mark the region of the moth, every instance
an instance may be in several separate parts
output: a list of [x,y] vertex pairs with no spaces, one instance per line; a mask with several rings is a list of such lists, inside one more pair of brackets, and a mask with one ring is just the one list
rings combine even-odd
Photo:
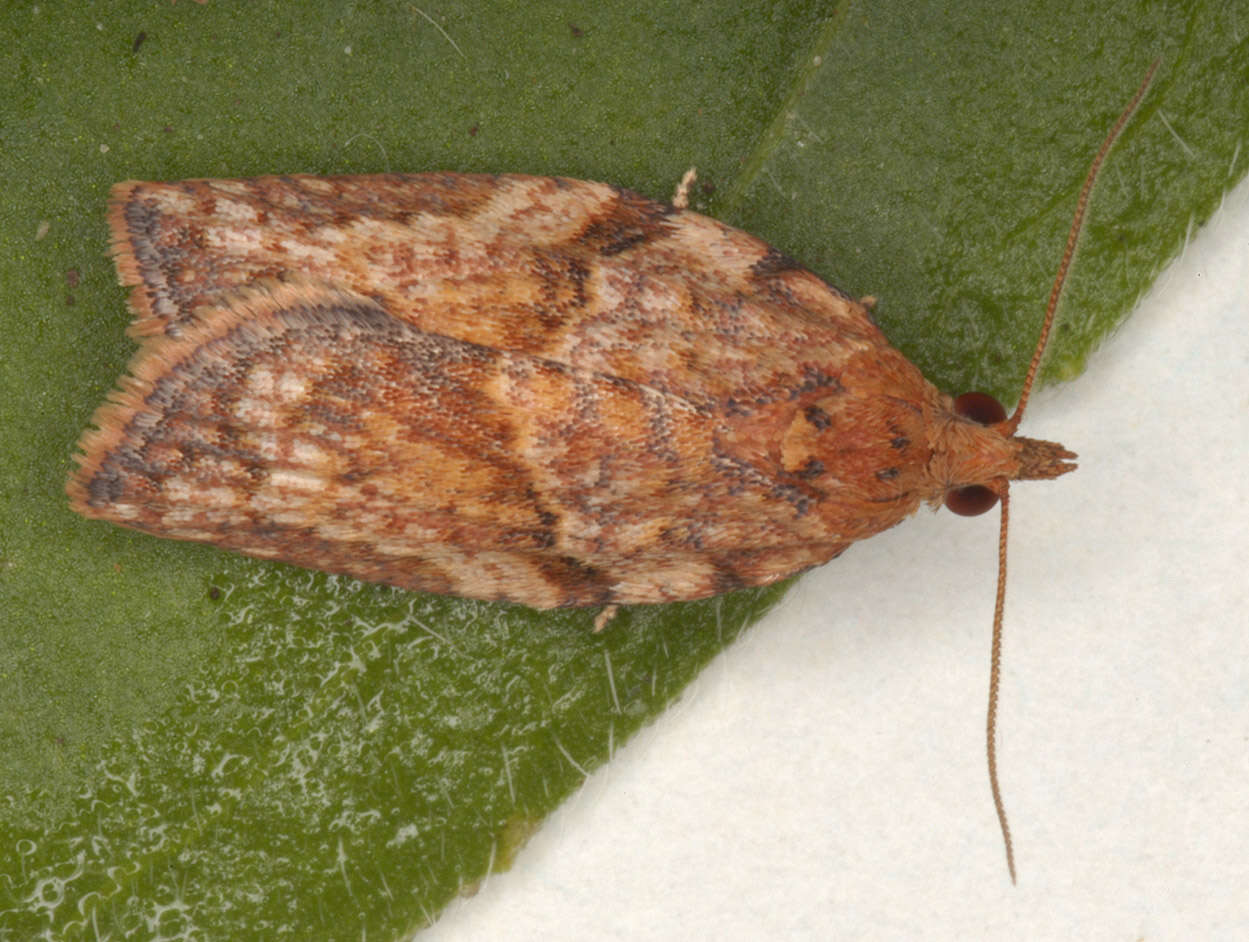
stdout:
[[401,587],[547,608],[688,600],[773,582],[823,562],[946,495],[1017,479],[1052,478],[1071,468],[1067,451],[969,418],[884,339],[865,307],[751,235],[712,219],[603,184],[557,178],[419,173],[411,176],[291,177],[121,184],[113,190],[110,218],[118,269],[138,317],[130,330],[142,343],[120,388],[94,416],[69,491],[74,510],[133,528]]
[[885,340],[866,304],[833,287],[760,239],[706,216],[609,185],[555,177],[439,173],[328,177],[296,176],[120,183],[112,191],[109,216],[116,267],[136,317],[129,332],[140,344],[125,377],[92,418],[66,491],[75,512],[139,530],[399,587],[545,608],[691,600],[779,580],[831,560],[853,543],[897,524],[926,502],[978,514],[1001,502],[1003,558],[995,623],[1000,634],[1009,482],[1051,479],[1074,469],[1073,454],[1058,444],[1017,436],[1096,169],[1145,89],[1144,85],[1102,147],[1089,174],[1020,402],[1012,417],[985,394],[947,397]]

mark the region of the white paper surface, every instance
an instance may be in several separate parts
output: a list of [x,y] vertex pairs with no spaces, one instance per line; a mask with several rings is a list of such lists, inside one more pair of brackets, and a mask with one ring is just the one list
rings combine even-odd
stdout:
[[997,513],[970,519],[925,512],[804,578],[782,605],[714,663],[676,706],[627,746],[542,828],[508,874],[492,876],[475,898],[454,904],[421,942],[469,938],[564,940],[915,938],[1066,939],[1249,939],[1249,312],[1249,186],[1242,184],[1076,382],[1037,394],[1021,431],[1065,444],[1081,456],[1076,474],[1014,487],[999,760],[1021,879],[1011,887],[989,792],[983,743],[996,547]]

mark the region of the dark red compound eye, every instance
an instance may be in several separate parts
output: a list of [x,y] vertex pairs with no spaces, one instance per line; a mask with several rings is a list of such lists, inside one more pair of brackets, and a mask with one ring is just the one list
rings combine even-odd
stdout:
[[999,499],[997,494],[989,488],[982,485],[970,485],[948,491],[944,500],[945,506],[954,513],[965,516],[974,516],[983,514],[994,507]]
[[[986,426],[1006,420],[1006,410],[993,396],[979,392],[967,392],[954,399],[954,410],[958,415]],[[982,485],[970,485],[948,491],[944,503],[954,513],[965,516],[981,515],[994,507],[998,501],[998,495],[991,489]]]
[[1004,421],[1006,417],[1006,412],[1003,406],[993,397],[987,394],[979,392],[967,392],[955,398],[953,404],[956,414],[983,425],[991,425]]

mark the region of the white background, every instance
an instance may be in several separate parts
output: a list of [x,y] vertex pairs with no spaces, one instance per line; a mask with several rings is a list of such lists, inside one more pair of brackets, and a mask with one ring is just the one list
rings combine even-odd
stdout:
[[1015,839],[1020,885],[1010,885],[988,787],[983,738],[996,549],[997,513],[970,519],[926,511],[804,578],[776,611],[709,667],[676,706],[632,742],[542,828],[507,874],[493,876],[474,899],[455,903],[421,942],[464,939],[1057,938],[1249,939],[1249,375],[1249,186],[1241,185],[1077,381],[1035,396],[1022,433],[1061,442],[1080,454],[1080,470],[1057,481],[1018,484],[1013,490],[1000,758],[1002,783]]

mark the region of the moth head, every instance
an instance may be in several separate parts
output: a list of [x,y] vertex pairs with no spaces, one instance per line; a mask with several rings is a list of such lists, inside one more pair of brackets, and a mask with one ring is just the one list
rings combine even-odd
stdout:
[[948,450],[952,458],[946,479],[955,482],[947,490],[943,500],[946,507],[956,514],[970,517],[983,514],[997,505],[1011,480],[1029,480],[1052,479],[1075,469],[1075,455],[1059,444],[1015,435],[1015,426],[998,400],[984,392],[968,392],[952,401],[953,424],[950,431],[952,447]]

